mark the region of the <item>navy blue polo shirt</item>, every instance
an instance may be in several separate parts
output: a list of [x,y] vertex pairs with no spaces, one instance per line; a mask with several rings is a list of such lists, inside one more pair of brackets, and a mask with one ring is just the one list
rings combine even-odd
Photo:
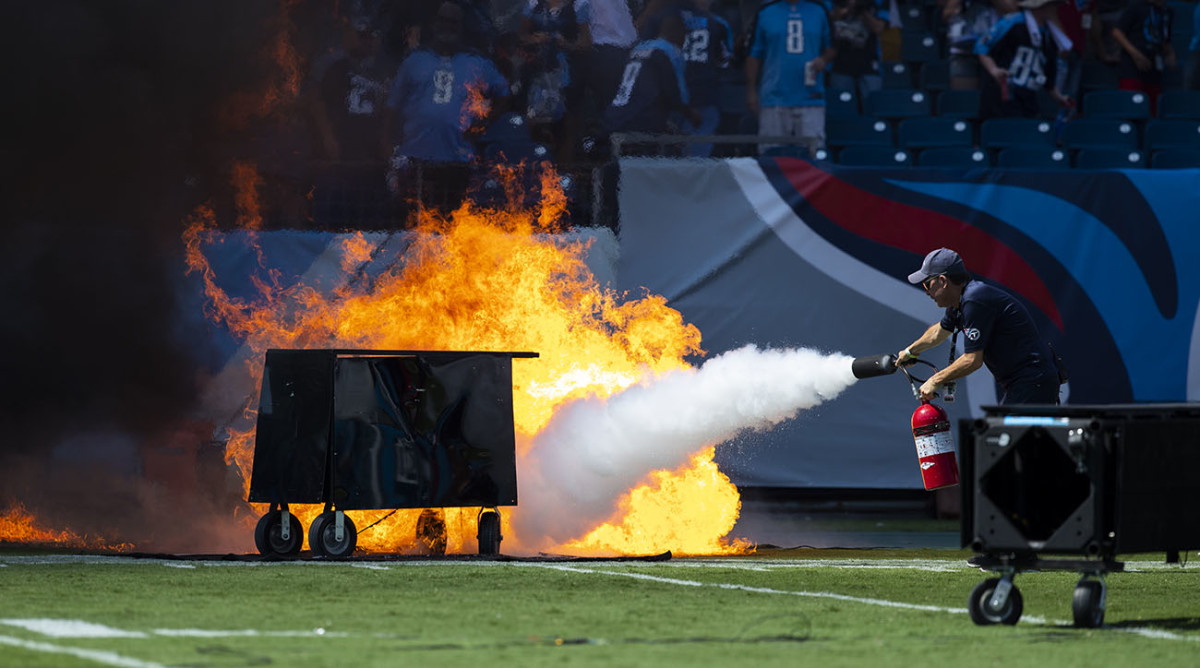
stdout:
[[1018,382],[1058,382],[1052,354],[1026,308],[1007,292],[978,280],[970,280],[966,285],[959,307],[947,307],[940,326],[950,331],[961,330],[963,337],[963,350],[967,353],[982,351],[984,363],[1001,387],[1008,388]]

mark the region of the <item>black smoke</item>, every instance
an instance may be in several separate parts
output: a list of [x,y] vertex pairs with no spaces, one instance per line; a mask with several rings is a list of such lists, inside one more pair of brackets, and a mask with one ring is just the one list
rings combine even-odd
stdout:
[[[17,0],[7,3],[0,33],[0,88],[4,102],[0,164],[3,215],[0,233],[0,275],[4,288],[0,320],[0,510],[13,499],[66,494],[52,479],[61,461],[50,456],[61,441],[96,432],[124,434],[139,443],[158,438],[192,415],[204,339],[179,330],[177,286],[182,277],[182,223],[197,204],[207,203],[222,211],[229,207],[228,168],[234,159],[255,160],[256,139],[289,121],[288,100],[258,114],[234,109],[234,103],[275,85],[283,74],[267,49],[287,21],[302,27],[289,36],[302,57],[314,47],[312,35],[326,4],[278,0],[76,0]],[[83,501],[92,501],[105,491],[71,490]]]

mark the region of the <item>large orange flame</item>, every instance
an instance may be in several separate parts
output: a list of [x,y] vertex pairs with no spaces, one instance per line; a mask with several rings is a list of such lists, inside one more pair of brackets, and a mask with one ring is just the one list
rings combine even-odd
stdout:
[[[501,210],[477,210],[467,203],[445,219],[430,215],[421,220],[402,259],[372,280],[362,279],[359,269],[375,252],[381,240],[360,234],[350,236],[342,248],[343,283],[328,291],[300,283],[281,285],[277,274],[258,279],[259,296],[253,300],[237,300],[221,289],[203,251],[208,245],[222,243],[211,210],[198,210],[185,233],[189,270],[201,274],[209,299],[209,316],[244,341],[250,350],[249,371],[257,386],[264,352],[269,348],[339,348],[460,350],[531,350],[541,354],[537,360],[521,360],[513,365],[514,415],[518,439],[518,476],[531,439],[566,401],[589,396],[606,396],[632,385],[645,375],[687,367],[686,357],[700,352],[700,333],[658,295],[629,299],[599,285],[586,263],[588,244],[551,231],[563,215],[565,202],[553,172],[543,175],[541,203],[529,209],[516,205],[525,199],[513,174],[506,175],[511,205]],[[713,448],[707,448],[677,472],[658,472],[644,485],[627,493],[615,518],[562,548],[576,554],[642,554],[669,550],[701,555],[744,550],[748,545],[723,540],[737,518],[740,501],[735,487],[713,465]],[[411,543],[419,511],[404,510],[360,535],[363,549],[392,551]],[[248,483],[253,457],[253,409],[249,409],[228,446],[227,461],[238,468]],[[472,542],[476,509],[450,510],[446,515],[450,551]],[[353,513],[360,530],[385,515],[386,511]],[[306,525],[320,508],[293,508]],[[506,551],[521,540],[505,525]]]
[[99,537],[82,535],[68,529],[58,530],[41,527],[37,520],[23,505],[18,503],[11,506],[0,514],[0,541],[82,549],[126,551],[133,549],[133,545],[126,543],[111,543]]

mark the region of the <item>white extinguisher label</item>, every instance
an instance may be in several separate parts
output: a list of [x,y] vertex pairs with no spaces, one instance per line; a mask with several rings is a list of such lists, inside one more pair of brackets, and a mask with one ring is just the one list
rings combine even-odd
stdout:
[[942,431],[925,435],[915,436],[915,440],[918,457],[923,458],[935,455],[954,451],[954,443],[950,431]]

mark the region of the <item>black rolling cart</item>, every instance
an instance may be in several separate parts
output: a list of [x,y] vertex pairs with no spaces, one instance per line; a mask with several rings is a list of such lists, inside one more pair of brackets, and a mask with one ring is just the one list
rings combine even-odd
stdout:
[[1104,619],[1107,574],[1124,570],[1116,555],[1164,551],[1168,561],[1177,561],[1181,551],[1200,548],[1200,512],[1196,511],[1200,490],[1200,403],[1058,406],[988,406],[983,419],[959,421],[962,498],[961,543],[979,553],[969,562],[996,574],[975,586],[968,599],[968,610],[975,624],[1016,624],[1023,611],[1022,596],[1013,578],[1024,571],[1067,570],[1081,573],[1071,602],[1075,624],[1080,627],[1099,627]]
[[517,505],[517,494],[511,372],[513,359],[537,357],[537,353],[351,350],[272,350],[265,355],[249,501],[271,504],[254,531],[258,551],[266,556],[291,557],[299,553],[305,538],[302,525],[288,504],[324,504],[324,509],[307,530],[312,554],[338,558],[351,554],[357,545],[357,528],[344,511],[375,509],[424,509],[417,526],[418,537],[435,536],[445,527],[432,509],[480,506],[477,535],[480,554],[497,554],[502,539],[499,507]]

